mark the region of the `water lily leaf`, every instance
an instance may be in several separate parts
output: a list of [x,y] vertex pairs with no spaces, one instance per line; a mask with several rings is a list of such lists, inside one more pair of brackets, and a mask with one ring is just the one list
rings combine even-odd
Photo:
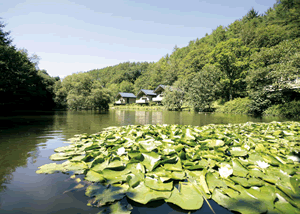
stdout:
[[61,164],[51,163],[50,164],[46,164],[39,167],[38,168],[40,169],[35,172],[38,174],[52,174],[56,172],[63,171],[64,169],[64,168]]
[[290,179],[291,187],[293,191],[295,194],[299,194],[300,196],[300,179],[294,178],[296,177],[291,177]]
[[65,154],[67,153],[54,153],[56,154],[52,154],[49,158],[49,159],[54,161],[65,160],[69,158],[70,157]]
[[224,146],[225,142],[222,140],[211,139],[207,140],[204,140],[207,142],[207,146],[211,148],[215,147],[219,147]]
[[182,171],[182,166],[181,161],[179,158],[176,164],[164,164],[164,169],[170,171],[180,171],[178,172]]
[[145,152],[150,152],[155,149],[160,145],[163,143],[159,142],[161,144],[158,144],[154,142],[156,140],[152,139],[150,139],[145,141],[140,141],[138,142],[140,146],[141,144],[142,148],[143,149],[147,151]]
[[125,195],[126,192],[128,188],[128,185],[126,184],[122,184],[124,185],[112,185],[107,188],[104,187],[100,185],[92,185],[86,188],[86,195],[89,197],[93,197],[88,203],[89,206],[93,206],[100,207],[106,205],[107,203],[111,203],[117,200],[121,200]]
[[248,153],[248,151],[240,147],[231,147],[230,152],[231,155],[234,156],[246,156]]
[[258,153],[254,153],[256,154],[252,153],[250,154],[249,155],[248,161],[252,164],[256,165],[256,162],[259,161],[264,161],[264,160],[260,154]]
[[146,177],[145,180],[144,184],[148,187],[155,190],[166,191],[171,191],[173,187],[173,182],[163,183],[163,182],[159,180],[154,178]]
[[171,193],[171,191],[157,191],[145,186],[144,182],[140,182],[140,183],[137,187],[133,188],[131,188],[127,191],[126,195],[132,200],[142,204],[147,204],[148,202],[162,199],[166,199],[170,197]]
[[119,169],[123,169],[127,166],[126,165],[120,158],[116,158],[112,160],[111,160],[107,166],[105,167],[108,169],[117,169],[115,170]]
[[134,188],[135,187],[142,181],[143,181],[145,176],[144,177],[144,173],[140,172],[136,172],[136,173],[133,174],[133,173],[127,175],[127,176],[126,180],[130,187]]
[[132,170],[126,168],[123,170],[119,170],[105,169],[102,171],[103,177],[107,179],[108,181],[108,183],[116,183],[124,181],[126,181],[127,176],[131,171]]
[[246,177],[248,173],[249,173],[247,169],[243,167],[241,163],[236,159],[233,159],[232,161],[233,171],[233,175],[241,177]]
[[[250,188],[246,190],[243,190],[249,193],[259,200],[267,206],[268,210],[273,210],[274,208],[274,202],[276,198],[275,189],[275,187],[273,186],[264,186],[260,188]],[[242,192],[241,192],[241,194],[246,194]]]
[[298,209],[290,204],[290,203],[285,200],[286,199],[281,196],[282,195],[276,194],[278,199],[277,203],[276,201],[275,204],[275,208],[282,212],[283,213],[287,213],[300,214],[300,209]]
[[239,192],[234,190],[230,188],[225,188],[227,189],[223,189],[221,190],[231,198],[235,198],[239,196],[241,194]]
[[199,193],[196,190],[191,183],[185,182],[180,182],[179,185],[179,190],[176,188],[175,187],[172,191],[172,196],[167,199],[165,199],[166,202],[174,204],[186,210],[196,210],[201,208],[203,204],[203,196]]
[[250,187],[251,186],[246,178],[244,178],[232,176],[232,177],[229,178],[234,181],[234,182],[243,186],[244,187]]
[[70,146],[59,147],[53,150],[56,152],[60,153],[61,152],[73,151],[77,148],[73,145],[68,145]]
[[94,161],[91,166],[91,169],[96,172],[100,172],[108,166],[109,159],[108,161],[108,159],[106,160],[102,158],[98,158],[100,159],[97,159],[97,161]]
[[264,174],[260,169],[255,168],[250,170],[249,169],[249,174],[253,177],[257,178],[261,178],[265,175]]
[[83,161],[84,158],[86,158],[86,156],[73,156],[71,160],[70,158],[70,161]]
[[248,183],[252,186],[258,186],[259,187],[264,185],[264,182],[262,180],[252,177],[248,179]]
[[[212,195],[212,199],[222,206],[225,207],[230,210],[237,211],[244,214],[258,214],[263,213],[267,211],[267,209],[265,205],[259,201],[253,198],[251,199],[247,198],[246,200],[244,199],[239,199],[231,198],[222,193],[219,189],[215,188],[213,193]],[[237,196],[240,197],[241,195]]]
[[73,171],[76,174],[83,174],[84,170],[88,168],[87,164],[84,162],[70,162],[69,160],[63,163],[62,164],[63,168],[64,166],[64,170],[65,172],[69,171]]
[[100,174],[92,170],[89,170],[86,175],[85,180],[93,182],[101,182],[105,180],[105,179],[102,174]]
[[143,159],[142,163],[146,168],[149,171],[151,171],[157,166],[159,162],[158,162],[161,158],[161,156],[154,152],[150,152],[152,153],[142,153],[142,154],[144,158],[144,161]]
[[122,206],[120,202],[119,202],[112,204],[110,207],[110,212],[108,213],[115,214],[129,214],[132,212],[128,210],[124,207],[126,206]]
[[218,178],[213,174],[210,172],[209,171],[206,175],[206,181],[210,192],[212,193],[216,187],[220,187],[227,188],[227,186],[222,180]]

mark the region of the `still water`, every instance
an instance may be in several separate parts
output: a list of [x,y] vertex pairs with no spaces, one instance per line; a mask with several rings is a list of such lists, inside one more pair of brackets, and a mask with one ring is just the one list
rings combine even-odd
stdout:
[[[45,112],[39,112],[35,114],[21,114],[12,116],[0,117],[0,214],[36,214],[47,213],[68,214],[87,213],[96,214],[100,209],[86,206],[88,198],[84,194],[84,190],[64,192],[70,189],[76,185],[73,180],[68,180],[70,175],[59,173],[48,175],[39,175],[35,173],[38,166],[52,162],[49,157],[57,147],[66,146],[63,142],[77,134],[85,133],[92,134],[100,131],[109,126],[120,126],[132,124],[175,124],[196,125],[200,126],[208,124],[213,124],[243,123],[248,121],[259,122],[284,121],[287,119],[274,117],[256,118],[244,115],[210,114],[200,114],[188,112],[145,111],[115,110],[111,110],[106,113],[100,113],[92,111],[82,111],[77,112],[71,111]],[[164,213],[173,214],[186,212],[174,206],[161,202],[153,202],[146,206],[142,206],[131,201],[129,201],[133,207],[132,213]],[[211,201],[210,202],[216,213],[231,213]],[[203,207],[199,210],[192,213],[212,213],[204,201]],[[126,198],[120,201],[125,204],[128,203]]]

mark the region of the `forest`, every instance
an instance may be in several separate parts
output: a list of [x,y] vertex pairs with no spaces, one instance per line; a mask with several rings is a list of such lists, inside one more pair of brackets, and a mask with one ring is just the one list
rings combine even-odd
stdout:
[[[179,110],[184,106],[189,106],[196,111],[218,111],[222,112],[256,114],[256,115],[277,113],[286,116],[293,116],[300,115],[300,0],[277,0],[277,2],[263,14],[259,14],[253,7],[244,17],[226,26],[219,26],[209,34],[189,42],[187,46],[182,48],[174,47],[172,54],[166,54],[157,62],[125,62],[117,65],[69,75],[62,80],[48,76],[46,71],[41,71],[36,68],[34,61],[28,55],[12,46],[7,32],[3,31],[3,23],[0,28],[0,67],[1,71],[0,84],[0,93],[6,97],[0,104],[2,108],[10,108],[11,106],[28,107],[27,103],[36,102],[36,108],[50,107],[49,102],[53,108],[86,109],[98,108],[103,109],[108,109],[108,103],[113,102],[118,92],[132,92],[136,94],[140,89],[154,89],[161,84],[171,86],[178,90],[166,90],[163,105],[170,110]],[[18,64],[10,63],[18,60]]]

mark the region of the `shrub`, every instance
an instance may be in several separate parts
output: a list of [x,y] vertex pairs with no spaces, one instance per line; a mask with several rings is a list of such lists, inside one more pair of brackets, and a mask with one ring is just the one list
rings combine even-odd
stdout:
[[250,110],[250,106],[251,100],[248,98],[236,98],[236,99],[226,102],[224,105],[217,108],[216,112],[226,113],[243,114],[248,114]]
[[300,100],[296,101],[296,100],[290,102],[282,104],[274,105],[265,110],[263,114],[266,115],[273,115],[282,116],[290,118],[295,117],[300,117]]

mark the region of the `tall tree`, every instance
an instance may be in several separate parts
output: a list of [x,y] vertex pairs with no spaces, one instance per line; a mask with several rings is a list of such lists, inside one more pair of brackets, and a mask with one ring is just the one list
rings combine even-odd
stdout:
[[246,86],[244,79],[245,79],[249,65],[250,56],[251,52],[249,48],[243,45],[241,39],[230,39],[226,41],[218,43],[209,55],[211,63],[215,65],[223,73],[223,77],[221,81],[224,87],[224,95],[223,95],[226,100],[230,100],[233,98],[241,96],[245,96]]

